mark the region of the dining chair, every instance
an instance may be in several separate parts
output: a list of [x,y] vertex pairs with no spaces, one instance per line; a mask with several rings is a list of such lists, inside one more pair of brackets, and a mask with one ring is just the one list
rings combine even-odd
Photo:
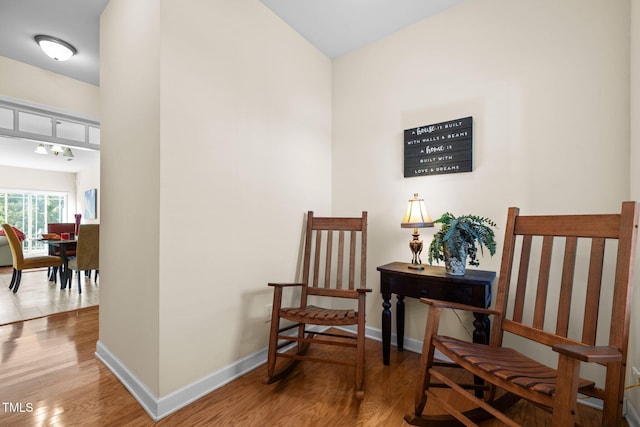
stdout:
[[[47,233],[60,235],[62,233],[75,233],[75,223],[47,223]],[[49,255],[61,256],[60,247],[56,246],[49,246]],[[70,247],[65,250],[66,257],[70,257],[75,256],[75,247]],[[54,268],[52,273],[50,268],[48,272],[54,279],[58,269]],[[64,281],[61,285],[65,285]]]
[[[62,233],[66,233],[75,234],[75,223],[47,223],[47,233],[54,233],[58,235]],[[75,256],[76,248],[66,248],[66,254],[68,257]],[[51,249],[55,252],[49,254],[52,255],[60,255],[59,250],[60,252],[60,247],[55,247]]]
[[11,226],[7,224],[2,224],[2,227],[8,240],[13,259],[13,272],[11,281],[9,287],[9,289],[16,293],[20,285],[22,272],[24,270],[48,267],[60,268],[62,264],[62,260],[61,257],[48,255],[43,256],[29,257],[25,258],[23,252],[22,246],[15,232]]
[[[268,384],[282,379],[289,374],[300,360],[330,363],[355,367],[355,392],[357,398],[364,397],[364,373],[365,311],[366,293],[371,292],[366,285],[367,212],[363,212],[360,218],[315,217],[310,210],[307,215],[306,238],[304,250],[302,282],[298,283],[268,283],[274,290],[267,367],[267,377],[264,382]],[[335,358],[321,358],[317,354],[306,355],[310,345],[330,345],[355,348],[353,361]],[[284,289],[298,289],[300,293],[299,305],[291,307],[282,307]],[[350,307],[338,308],[338,300],[351,301]],[[293,349],[288,349],[288,344],[295,344]],[[350,330],[348,326],[356,328],[356,333]],[[319,306],[321,302],[332,308]],[[285,359],[279,365],[276,359]],[[281,327],[281,320],[285,321],[285,325]]]
[[[99,224],[80,224],[79,231],[77,239],[76,256],[68,261],[68,267],[70,271],[76,271],[78,289],[78,293],[82,293],[81,282],[81,271],[88,271],[95,270],[95,280],[97,280],[99,269]],[[69,278],[69,287],[71,287],[72,276],[70,273]]]

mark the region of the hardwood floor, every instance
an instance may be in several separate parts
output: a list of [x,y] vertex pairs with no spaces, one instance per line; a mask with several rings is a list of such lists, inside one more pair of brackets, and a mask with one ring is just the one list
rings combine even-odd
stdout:
[[[116,378],[94,356],[96,342],[98,338],[98,306],[43,318],[1,326],[2,359],[0,366],[0,425],[15,426],[105,426],[149,426],[155,424]],[[403,415],[411,409],[414,377],[420,356],[410,352],[392,352],[391,366],[382,365],[380,343],[368,340],[366,358],[365,399],[359,402],[353,395],[354,375],[352,368],[312,363],[301,364],[287,380],[273,385],[262,385],[266,367],[262,366],[158,422],[162,426],[403,426]],[[520,403],[509,413],[528,426],[549,426],[548,415],[541,410],[525,403]],[[598,411],[581,406],[581,424],[586,427],[599,425]],[[497,422],[489,421],[482,426],[498,426]]]

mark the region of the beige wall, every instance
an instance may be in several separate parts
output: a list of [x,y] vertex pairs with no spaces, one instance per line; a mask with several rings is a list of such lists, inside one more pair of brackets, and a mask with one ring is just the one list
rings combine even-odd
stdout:
[[160,3],[152,0],[129,2],[122,0],[112,0],[103,13],[101,20],[101,80],[101,172],[101,230],[100,249],[101,253],[100,290],[100,341],[150,390],[157,395],[160,387],[159,368],[159,257],[160,221],[160,67]]
[[[640,200],[640,120],[636,119],[640,116],[640,56],[639,52],[640,46],[640,0],[631,0],[631,88],[630,92],[631,106],[630,110],[631,124],[630,187],[630,200]],[[628,366],[635,366],[640,368],[640,309],[632,310],[631,316],[632,328],[630,336],[630,346],[628,362]],[[628,391],[627,395],[635,411],[636,419],[640,419],[640,388],[635,388]],[[640,256],[636,256],[636,283],[633,303],[633,307],[640,307]],[[630,375],[628,383],[633,384],[639,380]],[[640,253],[639,247],[636,253]]]
[[82,115],[96,120],[99,116],[99,88],[93,85],[4,57],[0,56],[0,96],[13,98],[50,107],[60,112],[68,112],[75,115]]
[[[69,200],[70,206],[74,206],[69,211],[73,211],[75,207],[75,174],[14,167],[4,166],[0,166],[0,188],[12,190],[29,190],[69,192],[71,199]],[[71,215],[76,212],[70,212]]]
[[[101,102],[96,87],[0,57],[0,94],[96,117],[102,121],[101,211],[102,241],[101,292],[100,339],[156,396],[164,396],[266,346],[267,329],[262,320],[264,306],[272,299],[266,281],[293,279],[304,211],[313,209],[322,214],[354,214],[369,210],[369,285],[377,289],[376,266],[394,260],[409,260],[409,233],[398,226],[407,200],[416,190],[425,198],[433,218],[446,211],[483,214],[503,225],[507,206],[519,205],[525,213],[616,211],[621,200],[640,197],[637,182],[640,147],[638,125],[629,118],[629,70],[631,66],[632,118],[638,106],[638,55],[629,56],[629,2],[577,1],[511,2],[507,0],[471,0],[331,63],[256,0],[197,2],[111,1],[101,19]],[[402,175],[402,129],[467,116],[474,116],[474,169],[472,173],[404,179]],[[414,301],[407,301],[407,337],[421,340],[425,321],[424,308]],[[380,329],[381,298],[375,291],[368,300],[368,325]],[[638,44],[639,0],[632,0],[632,46]],[[444,322],[452,333],[467,333],[452,314]],[[633,337],[629,364],[640,364],[640,344]],[[497,270],[500,254],[480,260],[482,269]],[[122,245],[121,236],[134,227],[137,245]],[[95,181],[90,172],[79,176],[79,184]],[[634,313],[632,337],[639,331],[640,318]],[[434,230],[421,230],[427,245]],[[628,393],[638,409],[638,391]],[[246,205],[255,200],[257,216]]]
[[[101,190],[100,181],[100,167],[99,166],[81,171],[76,174],[74,173],[77,192],[76,197],[75,213],[82,213],[82,224],[99,224],[101,219],[100,208],[101,204],[100,203]],[[84,200],[84,192],[90,189],[97,189],[97,202],[96,219],[88,219],[84,214],[85,209]]]
[[[448,211],[458,215],[470,213],[490,217],[498,223],[498,247],[502,248],[502,231],[508,206],[519,206],[523,214],[560,213],[617,212],[622,201],[630,198],[629,129],[629,1],[609,2],[580,0],[521,2],[505,0],[467,1],[333,62],[333,212],[338,213],[360,209],[370,210],[369,261],[370,287],[379,284],[375,266],[397,260],[410,261],[409,232],[398,227],[408,199],[417,191],[424,198],[433,219]],[[403,178],[403,129],[465,117],[474,116],[473,173]],[[427,310],[418,301],[407,301],[407,337],[422,341]],[[441,323],[447,333],[470,337],[471,319],[464,317],[462,323],[453,313]],[[367,325],[380,329],[381,296],[374,292],[368,300]],[[482,258],[480,268],[497,271],[501,253],[491,258]],[[423,229],[421,235],[428,246],[435,229]],[[637,349],[629,361],[640,361]]]
[[[157,396],[164,396],[265,347],[269,326],[263,322],[264,307],[273,297],[267,281],[293,281],[304,212],[310,208],[327,215],[331,210],[331,62],[256,0],[197,2],[110,1],[101,21],[102,161],[102,199],[102,229],[101,252],[111,254],[101,267],[101,282],[111,284],[101,288],[100,341]],[[122,251],[121,230],[130,230],[134,223],[136,246]]]
[[264,306],[272,301],[272,291],[266,285],[269,280],[293,280],[304,213],[310,208],[326,214],[330,213],[331,147],[331,62],[256,0],[237,1],[181,2],[164,1],[162,11],[160,180],[160,348],[161,396],[265,347],[268,325],[264,323]]

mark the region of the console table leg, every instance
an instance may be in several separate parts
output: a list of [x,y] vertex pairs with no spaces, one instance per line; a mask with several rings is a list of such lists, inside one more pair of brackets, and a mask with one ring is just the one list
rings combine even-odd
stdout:
[[396,324],[397,330],[397,347],[398,351],[403,351],[404,336],[405,322],[405,311],[404,296],[396,295],[397,301],[396,307],[397,309],[396,316],[397,320]]
[[474,327],[473,338],[473,343],[489,344],[490,332],[490,323],[488,318],[485,314],[479,313],[473,313],[475,319],[473,323]]
[[383,299],[382,308],[383,306],[382,317],[382,337],[383,357],[383,361],[384,365],[389,365],[390,361],[390,351],[391,329],[391,310],[390,312],[391,303],[390,302],[391,294],[387,293],[388,294],[382,294]]
[[[489,344],[490,330],[490,323],[488,317],[484,314],[478,313],[474,313],[474,323],[473,342],[483,344]],[[484,381],[480,377],[474,376],[474,383],[477,385],[484,385]],[[479,398],[483,398],[483,391],[479,390],[476,390],[475,395]]]

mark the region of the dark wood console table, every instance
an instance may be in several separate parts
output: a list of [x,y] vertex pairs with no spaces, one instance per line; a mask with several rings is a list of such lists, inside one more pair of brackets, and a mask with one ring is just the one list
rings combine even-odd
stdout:
[[[388,365],[390,360],[391,328],[391,294],[397,294],[396,315],[397,343],[398,351],[403,351],[405,306],[404,301],[405,296],[419,299],[423,297],[471,305],[485,308],[489,307],[491,300],[491,291],[496,272],[488,271],[467,269],[464,276],[447,275],[444,268],[425,265],[423,270],[409,269],[409,263],[394,262],[376,268],[380,273],[380,288],[383,299],[382,324],[383,358],[384,365]],[[489,319],[483,314],[474,313],[474,324],[473,341],[487,344],[489,340],[489,334],[490,328]]]

